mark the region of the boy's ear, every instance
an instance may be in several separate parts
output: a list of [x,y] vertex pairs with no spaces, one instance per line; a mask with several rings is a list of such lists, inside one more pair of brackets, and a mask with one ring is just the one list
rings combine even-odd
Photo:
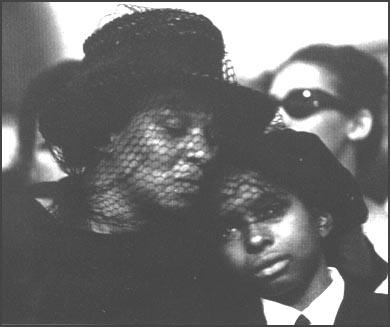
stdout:
[[319,214],[317,220],[317,226],[319,234],[322,238],[323,238],[327,237],[330,233],[334,226],[333,224],[334,224],[333,218],[331,214],[326,212],[323,212]]

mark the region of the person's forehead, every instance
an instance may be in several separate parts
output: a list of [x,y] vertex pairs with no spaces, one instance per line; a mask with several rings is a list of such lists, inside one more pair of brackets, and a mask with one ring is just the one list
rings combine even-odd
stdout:
[[341,82],[337,75],[325,67],[315,63],[297,61],[286,65],[276,74],[270,89],[270,93],[281,99],[285,97],[292,89],[321,89],[336,96],[340,94],[340,84]]
[[229,172],[223,180],[219,188],[220,198],[220,210],[225,211],[234,210],[241,207],[247,207],[255,202],[264,200],[271,197],[287,196],[287,192],[283,189],[275,184],[268,181],[261,173],[252,171],[247,171],[243,172]]

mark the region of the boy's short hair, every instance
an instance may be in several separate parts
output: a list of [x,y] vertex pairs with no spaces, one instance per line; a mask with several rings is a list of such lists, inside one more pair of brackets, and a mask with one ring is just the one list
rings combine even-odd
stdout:
[[359,225],[366,221],[368,212],[358,185],[351,173],[344,167],[316,135],[304,132],[298,132],[288,129],[270,132],[262,138],[255,147],[249,147],[245,152],[241,151],[241,156],[235,156],[223,153],[224,161],[240,168],[261,172],[267,180],[295,194],[308,206],[332,214],[335,226],[334,232],[339,233]]

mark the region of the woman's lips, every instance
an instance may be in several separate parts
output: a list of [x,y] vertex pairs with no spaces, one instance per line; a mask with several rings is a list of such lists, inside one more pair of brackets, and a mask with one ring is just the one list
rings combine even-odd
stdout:
[[261,268],[257,269],[255,273],[256,276],[261,278],[270,277],[279,273],[288,267],[289,261],[288,259],[280,259],[268,264],[262,265]]

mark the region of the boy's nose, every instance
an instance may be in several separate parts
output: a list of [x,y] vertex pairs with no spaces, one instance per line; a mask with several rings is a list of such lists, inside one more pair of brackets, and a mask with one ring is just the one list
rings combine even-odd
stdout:
[[268,231],[261,227],[260,227],[256,224],[250,224],[248,227],[248,231],[246,237],[246,243],[247,251],[251,253],[261,251],[269,245],[272,244],[272,236]]

